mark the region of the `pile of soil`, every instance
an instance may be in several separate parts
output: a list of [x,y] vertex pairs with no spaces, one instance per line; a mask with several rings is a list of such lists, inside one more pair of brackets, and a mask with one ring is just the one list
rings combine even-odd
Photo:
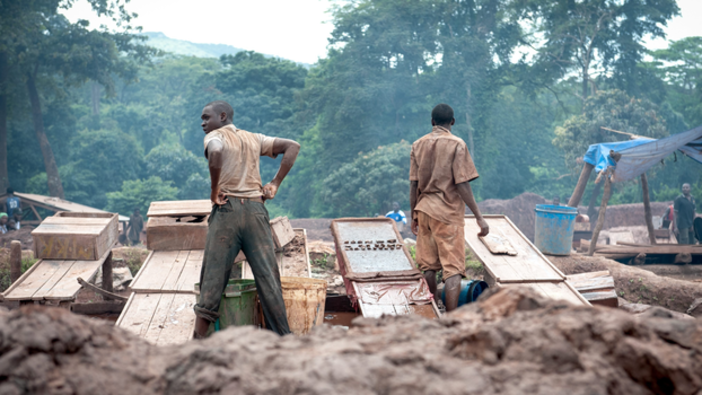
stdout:
[[[608,229],[616,227],[621,227],[646,226],[643,203],[638,203],[634,204],[627,204],[608,206],[606,210],[605,223],[604,221],[603,229]],[[663,216],[669,203],[651,202],[651,208],[652,216]],[[658,226],[654,223],[654,227]],[[585,211],[580,212],[586,212],[586,208]]]
[[296,235],[290,243],[283,247],[283,260],[282,262],[284,275],[290,277],[309,277],[308,266],[308,257],[305,253],[305,245],[304,236],[301,231],[296,233]]
[[0,315],[0,370],[5,379],[0,382],[0,393],[111,394],[330,394],[368,394],[373,393],[432,394],[535,393],[602,394],[698,393],[702,386],[702,320],[676,320],[656,309],[639,316],[608,308],[578,307],[540,297],[524,289],[505,289],[438,320],[430,320],[417,316],[385,317],[377,320],[357,318],[349,330],[328,326],[318,327],[310,335],[279,337],[271,332],[248,327],[230,328],[207,339],[171,347],[156,347],[123,330],[80,317],[63,310],[31,306]]
[[12,241],[14,240],[18,240],[21,242],[23,250],[33,250],[33,239],[30,233],[35,229],[30,226],[24,226],[18,230],[10,231],[5,234],[0,234],[0,247],[9,248]]

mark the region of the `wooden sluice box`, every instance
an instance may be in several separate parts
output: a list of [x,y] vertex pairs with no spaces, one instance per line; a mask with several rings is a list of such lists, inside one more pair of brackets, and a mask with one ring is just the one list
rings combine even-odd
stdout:
[[467,244],[486,269],[485,281],[492,287],[503,287],[526,286],[549,298],[563,300],[580,305],[591,305],[571,284],[566,281],[566,276],[547,259],[519,230],[505,215],[483,215],[490,228],[489,240],[498,240],[502,243],[509,246],[510,253],[496,253],[490,250],[493,243],[487,242],[478,237],[480,230],[473,215],[466,215],[465,221],[464,237]]
[[375,318],[384,315],[394,315],[417,314],[431,318],[438,318],[439,312],[427,284],[419,270],[414,266],[413,261],[393,220],[388,218],[373,218],[367,219],[348,218],[332,220],[331,228],[335,243],[340,271],[344,279],[346,289],[354,307],[359,308],[363,316]]

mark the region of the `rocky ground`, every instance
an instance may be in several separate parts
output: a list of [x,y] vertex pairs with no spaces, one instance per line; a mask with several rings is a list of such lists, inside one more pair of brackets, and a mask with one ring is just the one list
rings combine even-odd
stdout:
[[502,290],[436,321],[415,317],[386,317],[378,320],[358,318],[350,330],[321,326],[306,336],[280,338],[269,332],[246,327],[227,329],[204,341],[193,341],[183,346],[158,348],[118,328],[56,309],[33,306],[0,314],[0,394],[44,393],[51,394],[337,394],[565,394],[697,394],[702,388],[702,320],[678,320],[655,308],[638,317],[615,309],[580,307],[547,300],[525,290]]

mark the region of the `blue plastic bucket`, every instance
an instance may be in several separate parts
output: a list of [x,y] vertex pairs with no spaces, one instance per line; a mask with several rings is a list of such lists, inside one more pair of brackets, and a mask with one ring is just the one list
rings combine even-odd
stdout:
[[[458,306],[461,306],[470,303],[475,302],[482,293],[489,288],[487,283],[485,281],[477,280],[461,280],[461,291],[459,295]],[[446,291],[442,290],[441,300],[446,304],[445,297],[445,292]]]
[[565,206],[545,205],[536,205],[535,234],[535,245],[542,253],[552,255],[569,255],[571,251],[573,238],[575,217],[577,216],[577,209]]

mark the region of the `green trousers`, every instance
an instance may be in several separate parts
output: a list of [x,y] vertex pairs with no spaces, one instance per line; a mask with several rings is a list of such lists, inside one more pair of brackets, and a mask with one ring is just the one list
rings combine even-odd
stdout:
[[238,199],[230,197],[228,202],[221,206],[214,205],[209,220],[206,246],[200,280],[200,294],[198,302],[194,308],[196,315],[212,322],[217,321],[221,297],[228,282],[235,258],[241,249],[244,253],[253,273],[267,328],[281,335],[290,333],[282,292],[279,272],[275,255],[275,249],[269,222],[269,215],[263,203],[244,199]]

